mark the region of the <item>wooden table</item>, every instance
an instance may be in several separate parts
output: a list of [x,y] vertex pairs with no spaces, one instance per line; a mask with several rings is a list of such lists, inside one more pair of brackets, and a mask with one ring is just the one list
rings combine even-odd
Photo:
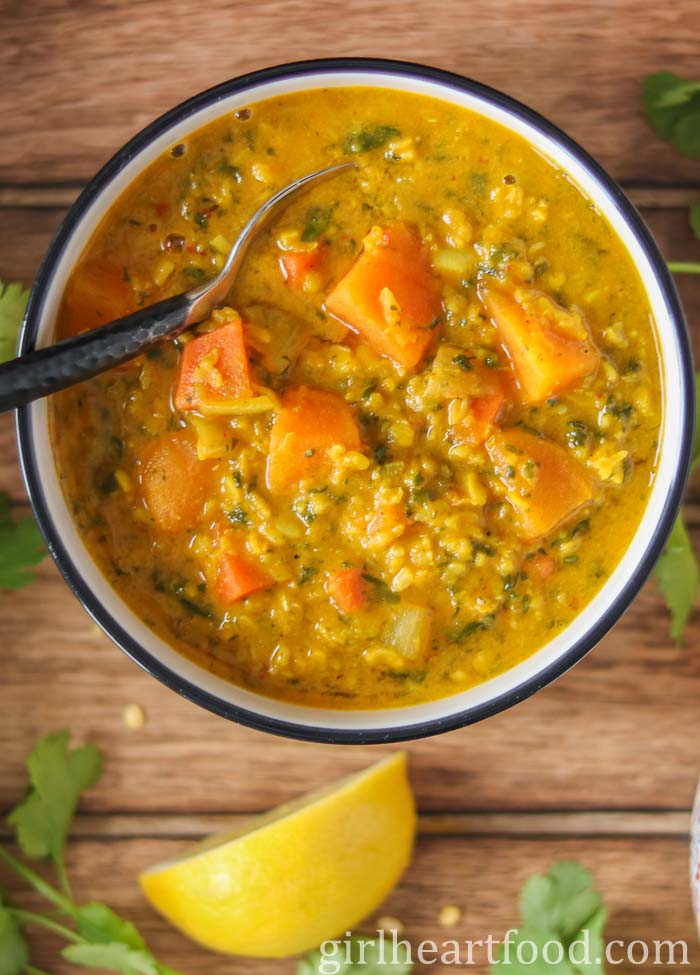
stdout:
[[[697,0],[657,3],[650,0],[509,0],[428,2],[271,0],[195,5],[184,0],[0,1],[0,279],[31,281],[45,247],[79,188],[126,138],[172,104],[218,81],[267,64],[319,55],[381,55],[419,60],[467,74],[512,93],[566,128],[621,181],[648,221],[667,258],[700,258],[687,226],[686,203],[700,192],[698,163],[678,158],[652,135],[639,113],[642,76],[662,67],[697,76],[699,41]],[[692,972],[700,972],[687,880],[687,816],[699,770],[700,614],[689,628],[685,648],[672,646],[664,605],[652,582],[618,626],[576,670],[519,707],[472,728],[410,746],[412,777],[422,814],[415,862],[382,911],[401,918],[411,939],[446,936],[436,923],[439,906],[455,902],[465,911],[451,938],[498,936],[516,919],[516,892],[526,876],[560,857],[578,857],[593,870],[611,911],[609,937],[688,939]],[[188,974],[293,972],[293,963],[229,960],[205,953],[169,929],[145,904],[134,881],[138,870],[236,817],[263,809],[379,758],[390,749],[317,746],[268,737],[224,722],[180,699],[144,674],[100,635],[47,560],[36,583],[18,593],[0,594],[2,677],[0,696],[0,810],[17,801],[25,781],[22,759],[38,734],[70,724],[77,738],[95,741],[106,754],[106,772],[79,815],[68,861],[79,896],[103,898],[137,922],[158,954]],[[10,421],[0,424],[0,487],[24,501]],[[700,341],[700,280],[678,281],[697,345]],[[142,730],[126,730],[121,712],[130,702],[142,705],[149,719]],[[696,546],[700,547],[699,492],[696,480],[686,510]],[[60,975],[54,944],[46,942],[36,964]]]

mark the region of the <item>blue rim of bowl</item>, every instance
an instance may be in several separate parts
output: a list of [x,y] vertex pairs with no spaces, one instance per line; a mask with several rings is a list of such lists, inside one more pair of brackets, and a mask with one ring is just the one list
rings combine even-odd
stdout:
[[202,109],[262,83],[299,78],[322,73],[380,73],[388,77],[422,79],[475,96],[530,124],[567,150],[602,187],[631,230],[652,267],[674,326],[682,360],[682,433],[679,464],[659,522],[638,565],[607,611],[565,652],[538,674],[491,700],[439,718],[386,728],[348,729],[308,725],[266,716],[222,699],[178,675],[135,641],[104,607],[71,560],[51,516],[37,470],[33,441],[31,407],[21,407],[16,414],[21,467],[34,513],[51,554],[71,589],[98,625],[137,664],[168,687],[211,712],[254,729],[287,737],[323,743],[374,744],[408,741],[443,733],[477,722],[514,706],[561,676],[590,651],[623,615],[648,577],[670,533],[681,504],[690,465],[693,438],[695,390],[691,348],[682,308],[670,273],[646,225],[618,185],[589,154],[556,126],[513,98],[480,83],[443,70],[410,62],[369,58],[331,58],[295,62],[259,70],[214,86],[171,109],[134,136],[89,182],[67,214],[45,256],[31,292],[20,341],[21,353],[33,348],[48,286],[63,250],[88,207],[108,183],[148,144]]

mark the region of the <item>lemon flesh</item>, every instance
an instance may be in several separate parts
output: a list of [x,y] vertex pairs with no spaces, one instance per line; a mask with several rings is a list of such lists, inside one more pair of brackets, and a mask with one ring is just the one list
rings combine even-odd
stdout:
[[139,877],[142,889],[153,906],[176,927],[203,946],[224,953],[276,959],[314,948],[324,941],[343,934],[375,909],[395,885],[410,860],[416,828],[416,814],[406,769],[406,753],[399,752],[356,774],[253,819],[237,829],[202,841],[181,857],[150,868]]

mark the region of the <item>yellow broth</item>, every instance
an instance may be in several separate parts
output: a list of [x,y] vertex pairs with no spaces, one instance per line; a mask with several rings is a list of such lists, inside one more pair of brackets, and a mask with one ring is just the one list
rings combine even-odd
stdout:
[[[475,113],[423,96],[364,87],[303,92],[260,103],[210,124],[167,152],[133,183],[105,217],[71,276],[57,330],[69,335],[185,289],[215,273],[244,222],[270,194],[304,173],[351,158],[359,171],[333,179],[293,205],[254,246],[224,311],[183,339],[53,398],[53,442],[62,486],[81,535],[113,588],[156,633],[201,666],[248,689],[290,701],[336,708],[401,706],[452,694],[499,674],[528,657],[574,619],[609,577],[639,523],[653,480],[661,416],[660,367],[649,306],[630,255],[594,206],[563,172],[516,135]],[[601,358],[594,373],[541,402],[522,403],[516,380],[495,429],[527,431],[561,447],[591,485],[591,498],[541,537],[524,538],[507,480],[516,470],[485,446],[456,436],[465,400],[436,395],[430,377],[440,348],[457,365],[513,370],[501,336],[480,297],[493,284],[505,295],[533,296],[560,312],[565,326],[583,321]],[[399,224],[416,229],[439,279],[441,312],[430,325],[430,345],[418,366],[404,370],[327,312],[326,299],[377,230]],[[265,469],[280,396],[300,386],[332,392],[346,401],[359,431],[359,448],[330,450],[324,470],[286,492],[270,491]],[[254,389],[273,404],[265,412],[214,416],[173,405],[183,352],[192,336],[234,321],[240,312]],[[206,491],[176,530],[164,531],[147,502],[144,477],[153,443],[187,430],[206,469]],[[213,569],[225,548],[235,548],[270,577],[269,588],[225,603],[212,587]],[[345,566],[358,570],[364,605],[342,613],[329,592],[329,576]],[[279,268],[286,249],[322,248],[323,260],[291,286]],[[528,477],[532,459],[516,475]]]

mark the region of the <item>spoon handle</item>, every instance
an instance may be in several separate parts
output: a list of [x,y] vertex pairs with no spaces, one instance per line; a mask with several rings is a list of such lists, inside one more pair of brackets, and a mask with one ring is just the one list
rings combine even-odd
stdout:
[[0,414],[89,378],[132,359],[168,337],[174,337],[188,326],[192,300],[186,292],[159,302],[98,328],[77,335],[45,348],[31,351],[0,365]]

